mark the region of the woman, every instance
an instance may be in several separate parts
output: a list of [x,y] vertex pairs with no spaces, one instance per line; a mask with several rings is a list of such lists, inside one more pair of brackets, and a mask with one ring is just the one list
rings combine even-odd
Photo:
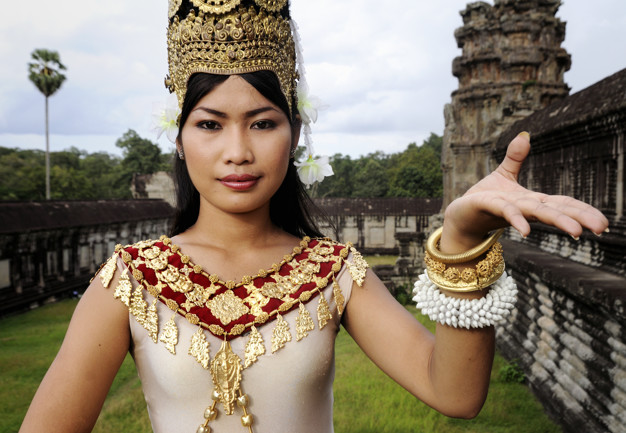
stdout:
[[[303,109],[295,95],[297,78],[292,32],[284,32],[289,18],[286,0],[222,1],[195,0],[190,2],[170,2],[170,77],[167,83],[183,107],[178,122],[176,173],[179,211],[173,237],[119,248],[90,285],[76,309],[61,350],[39,388],[20,431],[84,432],[92,429],[112,381],[128,350],[135,356],[155,432],[189,431],[332,432],[333,342],[342,324],[363,350],[381,369],[423,402],[451,417],[471,418],[478,413],[486,397],[494,349],[494,322],[446,325],[443,317],[434,337],[393,299],[381,282],[366,266],[355,249],[332,241],[306,238],[320,236],[307,212],[307,202],[293,163],[293,153],[299,141]],[[514,138],[500,167],[447,207],[440,239],[430,250],[433,267],[460,253],[451,263],[460,274],[487,261],[500,263],[494,236],[485,241],[488,232],[510,225],[526,236],[530,231],[528,221],[542,221],[578,237],[584,228],[601,234],[609,224],[599,211],[574,199],[529,192],[515,182],[529,147],[528,133]],[[490,291],[478,282],[461,290],[450,284],[444,298],[482,299]],[[496,278],[491,292],[506,286],[505,278]],[[479,253],[462,255],[480,244]],[[424,276],[420,287],[432,284]],[[435,279],[445,274],[429,273]],[[262,50],[274,46],[282,50]]]

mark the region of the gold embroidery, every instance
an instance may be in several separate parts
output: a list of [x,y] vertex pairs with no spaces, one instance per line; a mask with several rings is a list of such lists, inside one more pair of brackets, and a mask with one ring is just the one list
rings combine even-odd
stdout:
[[246,288],[250,294],[244,301],[250,306],[250,314],[257,316],[263,314],[262,308],[266,306],[270,299],[264,296],[256,289],[252,293],[247,286]]
[[193,325],[198,325],[200,322],[200,320],[198,316],[194,314],[186,314],[185,316],[188,321]]
[[100,277],[103,287],[108,288],[111,281],[115,273],[117,266],[116,264],[117,260],[117,254],[115,254],[110,258],[108,259],[105,265],[100,272]]
[[178,342],[178,329],[175,322],[176,313],[171,318],[165,325],[163,331],[160,336],[159,341],[163,342],[168,350],[173,354],[176,354],[175,347]]
[[328,321],[332,319],[332,315],[328,304],[325,298],[323,293],[320,293],[318,306],[317,309],[318,321],[318,325],[320,330],[324,328],[328,322]]
[[122,258],[124,261],[124,262],[128,264],[129,263],[132,261],[132,256],[126,251],[122,251]]
[[166,299],[165,302],[169,309],[175,312],[178,311],[179,307],[178,303],[172,299]]
[[231,331],[230,334],[233,335],[240,335],[245,332],[246,328],[246,326],[242,324],[237,324],[233,326]]
[[242,299],[237,296],[230,290],[216,296],[211,300],[206,303],[212,314],[224,325],[226,325],[238,319],[249,312],[249,308],[244,303]]
[[130,298],[132,289],[132,285],[129,278],[128,273],[127,267],[122,273],[119,281],[114,293],[114,297],[121,300],[127,307],[130,306]]
[[343,314],[345,302],[345,299],[342,292],[340,287],[336,280],[333,279],[333,295],[337,309],[340,315]]
[[273,331],[272,340],[272,353],[274,353],[278,350],[285,346],[287,342],[291,341],[292,338],[289,329],[289,325],[283,318],[279,313],[276,320],[276,325]]
[[138,281],[144,280],[143,279],[143,274],[140,270],[136,269],[133,269],[132,274],[134,279]]
[[203,368],[208,370],[209,368],[210,355],[209,350],[209,344],[203,331],[200,327],[197,332],[193,336],[191,341],[191,345],[189,349],[189,355],[193,356]]
[[[114,294],[129,306],[129,311],[146,330],[155,343],[160,340],[173,355],[179,338],[174,314],[159,333],[157,302],[161,301],[178,314],[184,315],[190,324],[198,326],[198,331],[192,336],[188,352],[203,368],[210,370],[215,385],[213,411],[216,415],[215,406],[221,400],[228,415],[233,413],[235,400],[246,398],[241,389],[241,371],[253,365],[267,351],[262,336],[256,327],[274,319],[276,324],[272,331],[271,348],[273,354],[292,340],[289,323],[282,317],[299,302],[299,311],[295,319],[296,341],[300,341],[315,329],[315,323],[305,305],[314,296],[320,297],[317,307],[318,328],[322,329],[333,317],[329,304],[322,290],[332,282],[332,295],[339,314],[343,314],[346,300],[335,278],[345,263],[354,281],[359,285],[363,283],[367,264],[356,250],[341,246],[329,240],[318,240],[309,248],[310,239],[305,238],[281,263],[274,264],[270,270],[261,270],[257,276],[242,278],[240,283],[220,281],[218,275],[205,273],[199,265],[194,265],[167,237],[160,240],[171,248],[162,250],[152,241],[135,244],[128,250],[118,250],[116,254],[122,256],[128,267],[123,272]],[[234,352],[225,337],[240,335],[250,331],[242,360]],[[211,360],[205,329],[225,339],[216,356]],[[203,322],[198,315],[191,312],[195,307],[209,309],[218,322],[212,323]],[[143,296],[142,287],[155,297],[149,308]],[[250,424],[253,420],[244,408],[242,422]],[[247,315],[245,323],[238,323],[228,327],[228,331],[223,327]],[[169,265],[169,257],[178,253],[177,265]],[[140,286],[133,289],[129,274],[139,281]],[[271,311],[264,311],[270,301],[274,302]],[[223,291],[225,287],[233,289],[215,296],[219,289]],[[323,274],[319,276],[323,263],[328,263]],[[116,263],[113,256],[111,263],[115,273]],[[350,262],[345,260],[351,251],[352,255]],[[257,279],[269,277],[265,282]],[[151,268],[155,273],[144,271]],[[305,256],[295,257],[304,252]],[[179,260],[187,264],[181,266]],[[301,290],[306,283],[307,289]]]
[[172,265],[168,265],[167,269],[163,269],[160,273],[156,274],[158,278],[166,283],[170,284],[176,282],[180,277],[179,269]]
[[147,304],[143,298],[143,293],[142,286],[138,285],[133,292],[130,302],[129,310],[132,315],[136,318],[137,322],[144,326],[146,318],[147,308]]
[[244,368],[247,368],[257,361],[258,357],[265,354],[265,347],[263,339],[261,335],[255,326],[252,326],[250,334],[249,340],[246,345],[245,352],[245,359]]
[[365,260],[361,255],[353,246],[350,250],[352,254],[352,263],[346,260],[346,264],[354,282],[361,288],[365,278],[367,269],[369,266]]
[[161,291],[156,287],[145,283],[146,288],[147,290],[152,296],[157,297],[160,295]]
[[144,327],[148,332],[150,336],[154,343],[157,343],[158,337],[158,315],[156,309],[156,305],[159,300],[155,299],[147,310],[146,313],[146,317]]
[[209,325],[208,328],[213,335],[221,336],[225,335],[225,332],[220,326],[212,324],[213,325]]
[[306,308],[305,308],[304,304],[300,303],[299,308],[299,314],[296,320],[296,329],[297,333],[296,340],[299,341],[308,335],[308,332],[314,330],[315,328],[313,320],[310,314]]
[[220,400],[224,407],[224,412],[230,416],[233,412],[236,394],[240,387],[242,366],[240,358],[232,352],[231,346],[229,342],[223,341],[222,346],[211,362],[210,369],[214,385]]

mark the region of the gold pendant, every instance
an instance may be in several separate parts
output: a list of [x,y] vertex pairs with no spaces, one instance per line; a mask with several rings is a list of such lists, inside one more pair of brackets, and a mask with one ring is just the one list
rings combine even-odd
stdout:
[[287,342],[291,341],[292,338],[289,329],[289,325],[283,318],[279,313],[276,320],[276,325],[273,331],[272,340],[271,338],[272,346],[271,352],[274,353],[278,350],[285,346]]
[[345,303],[345,299],[342,292],[340,287],[336,280],[333,277],[333,294],[334,298],[337,308],[339,315],[343,314]]
[[315,326],[310,314],[304,306],[304,304],[300,303],[299,308],[299,314],[296,320],[296,327],[297,335],[296,340],[299,341],[308,335],[308,332],[314,330]]
[[166,349],[172,353],[172,354],[176,354],[175,347],[178,342],[178,329],[175,323],[176,313],[171,318],[165,325],[162,333],[159,339],[161,342],[165,343]]
[[188,353],[192,356],[201,364],[204,369],[209,369],[210,356],[209,349],[209,344],[203,331],[200,327],[197,332],[193,335],[190,347]]
[[332,319],[332,314],[329,307],[328,303],[326,300],[323,292],[320,292],[320,297],[317,309],[318,319],[318,325],[320,330],[324,328],[328,322],[328,321]]
[[235,400],[240,387],[242,366],[240,358],[233,352],[230,343],[224,339],[221,347],[212,360],[210,369],[216,393],[219,397],[219,401],[223,404],[225,413],[230,416],[233,413]]
[[119,281],[114,293],[114,298],[119,299],[128,307],[130,306],[130,299],[132,291],[132,284],[128,275],[128,267],[122,273]]
[[257,361],[258,357],[265,353],[265,348],[263,339],[261,335],[255,326],[252,326],[250,337],[245,349],[245,359],[244,368],[247,368]]
[[113,277],[117,267],[117,254],[115,254],[110,258],[109,258],[105,265],[102,269],[100,273],[100,278],[104,288],[108,288],[111,280]]

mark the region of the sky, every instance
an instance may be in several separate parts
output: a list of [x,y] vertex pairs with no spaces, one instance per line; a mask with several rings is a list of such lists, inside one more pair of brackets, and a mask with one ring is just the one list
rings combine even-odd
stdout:
[[[50,98],[50,149],[55,152],[73,146],[89,152],[102,151],[119,155],[121,151],[114,143],[130,128],[142,136],[158,143],[163,151],[170,152],[174,146],[163,136],[159,141],[151,130],[151,115],[154,104],[165,100],[168,94],[162,81],[167,73],[166,32],[167,0],[145,0],[30,0],[26,2],[6,2],[0,21],[0,58],[5,59],[0,67],[0,147],[45,149],[44,98],[27,77],[27,64],[34,48],[57,50],[65,66],[67,79],[60,90]],[[310,92],[321,98],[326,106],[313,128],[314,145],[318,154],[346,154],[356,157],[380,150],[389,153],[401,151],[411,142],[420,143],[433,132],[442,135],[444,127],[443,108],[459,84],[451,72],[452,60],[461,54],[454,38],[454,30],[462,25],[461,11],[468,3],[462,0],[396,0],[390,3],[379,0],[292,0],[292,15],[299,25]],[[564,0],[556,16],[567,23],[566,38],[563,46],[572,56],[572,68],[564,77],[573,94],[626,67],[626,7],[623,0]]]

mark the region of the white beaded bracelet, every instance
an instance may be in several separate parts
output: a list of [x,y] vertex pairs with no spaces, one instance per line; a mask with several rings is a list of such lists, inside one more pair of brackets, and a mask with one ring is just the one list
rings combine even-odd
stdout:
[[417,304],[417,308],[421,310],[423,314],[427,315],[431,320],[457,328],[481,328],[503,323],[514,307],[516,301],[517,289],[515,282],[505,272],[492,286],[486,296],[478,299],[465,299],[450,297],[441,292],[435,284],[431,282],[425,271],[414,284],[413,299]]

